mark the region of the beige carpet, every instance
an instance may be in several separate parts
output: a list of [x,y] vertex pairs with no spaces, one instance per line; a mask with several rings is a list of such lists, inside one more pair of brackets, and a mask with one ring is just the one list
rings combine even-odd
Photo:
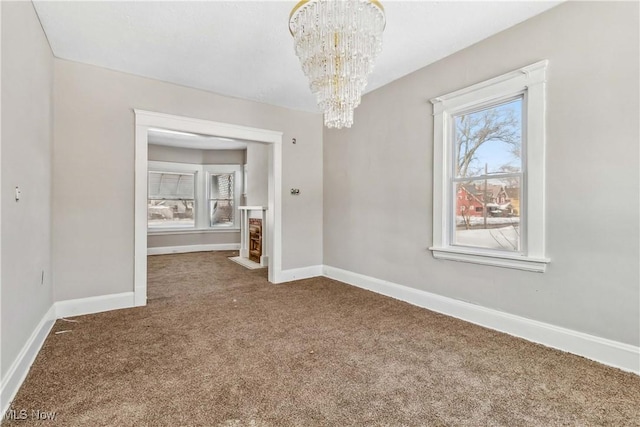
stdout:
[[[250,271],[228,260],[231,252],[154,256],[149,258],[149,305],[144,308],[128,309],[76,318],[78,323],[58,321],[12,406],[15,410],[57,411],[56,421],[8,421],[5,425],[122,426],[341,426],[350,425],[427,426],[617,426],[640,425],[640,377],[575,356],[550,349],[323,278],[305,280],[283,285],[268,285],[265,270]],[[72,332],[55,335],[60,329]]]

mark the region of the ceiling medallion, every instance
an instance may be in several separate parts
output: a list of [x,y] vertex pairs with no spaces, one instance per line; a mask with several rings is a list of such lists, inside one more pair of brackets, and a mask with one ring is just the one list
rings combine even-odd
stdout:
[[329,128],[349,128],[353,123],[353,111],[360,103],[362,93],[367,83],[367,77],[371,73],[375,59],[382,49],[382,35],[385,25],[384,7],[376,0],[302,0],[290,11],[289,28],[294,40],[295,53],[299,57],[304,74],[308,77],[311,90],[316,96],[318,105],[323,112],[325,125]]

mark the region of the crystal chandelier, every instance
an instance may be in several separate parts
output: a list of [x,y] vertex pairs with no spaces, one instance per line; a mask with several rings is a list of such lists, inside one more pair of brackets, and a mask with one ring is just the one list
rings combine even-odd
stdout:
[[349,128],[353,123],[353,111],[360,103],[361,95],[367,83],[367,77],[371,73],[375,59],[382,47],[382,35],[385,25],[384,9],[378,0],[302,0],[294,7],[289,17],[289,27],[294,39],[295,54],[300,58],[303,71],[309,80],[312,93],[316,95],[318,105],[323,112],[325,125],[330,128]]

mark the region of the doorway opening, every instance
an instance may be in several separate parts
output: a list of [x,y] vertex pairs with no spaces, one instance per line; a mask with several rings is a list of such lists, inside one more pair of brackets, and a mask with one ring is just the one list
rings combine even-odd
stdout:
[[268,182],[265,236],[268,267],[268,281],[279,284],[282,270],[281,249],[282,239],[281,231],[282,199],[282,132],[165,114],[135,109],[135,184],[134,259],[134,296],[135,306],[142,306],[147,304],[147,275],[148,185],[148,164],[149,130],[159,129],[176,132],[211,136],[221,138],[266,144],[268,148]]

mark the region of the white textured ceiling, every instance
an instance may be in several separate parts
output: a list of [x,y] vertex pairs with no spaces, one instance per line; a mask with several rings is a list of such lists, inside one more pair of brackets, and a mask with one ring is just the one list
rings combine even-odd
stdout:
[[[92,2],[67,1],[61,2],[35,1],[35,7],[56,57],[90,64],[240,98],[306,111],[317,111],[316,105],[293,49],[293,43],[288,30],[288,14],[297,1],[217,1],[199,2],[177,1],[155,2],[122,2],[118,1]],[[366,91],[375,89],[557,5],[560,1],[475,1],[467,2],[382,0],[386,13],[387,25],[385,30],[383,50],[377,61]]]

